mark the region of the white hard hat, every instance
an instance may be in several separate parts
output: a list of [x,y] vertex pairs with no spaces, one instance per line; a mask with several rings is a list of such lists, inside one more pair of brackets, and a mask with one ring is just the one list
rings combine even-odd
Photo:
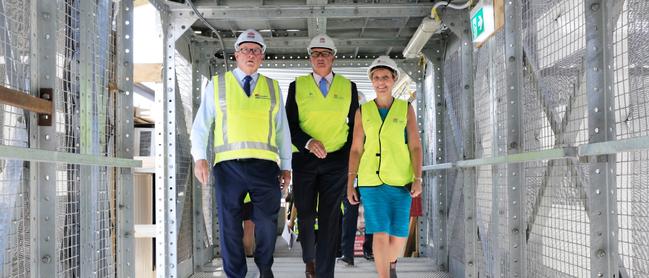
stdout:
[[266,50],[266,46],[264,42],[264,40],[260,33],[253,29],[247,29],[239,35],[236,41],[234,46],[236,51],[240,50],[239,49],[239,45],[243,43],[250,42],[259,44],[262,48],[262,52]]
[[311,41],[307,49],[309,56],[311,53],[311,49],[314,48],[326,48],[332,50],[335,56],[337,50],[334,43],[334,42],[330,37],[325,34],[322,34],[315,36]]
[[399,71],[395,61],[390,58],[388,57],[390,56],[379,56],[379,57],[375,59],[369,67],[367,71],[368,77],[371,81],[371,73],[374,68],[379,67],[385,67],[390,69],[394,72],[395,76],[395,80],[398,80],[399,76]]

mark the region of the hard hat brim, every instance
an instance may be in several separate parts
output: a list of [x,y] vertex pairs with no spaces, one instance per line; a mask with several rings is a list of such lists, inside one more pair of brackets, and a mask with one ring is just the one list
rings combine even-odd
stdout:
[[241,44],[246,43],[253,43],[258,45],[262,47],[262,50],[265,54],[266,47],[265,45],[259,42],[250,40],[245,40],[247,41],[242,41],[237,44],[235,50],[239,50]]

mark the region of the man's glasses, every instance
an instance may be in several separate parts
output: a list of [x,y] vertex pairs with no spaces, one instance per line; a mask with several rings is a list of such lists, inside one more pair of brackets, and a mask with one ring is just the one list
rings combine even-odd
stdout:
[[310,53],[310,55],[311,57],[316,58],[320,57],[327,58],[333,56],[333,53],[329,51],[314,51]]
[[253,54],[254,55],[259,55],[263,54],[263,49],[261,48],[243,48],[239,49],[239,52],[245,55]]

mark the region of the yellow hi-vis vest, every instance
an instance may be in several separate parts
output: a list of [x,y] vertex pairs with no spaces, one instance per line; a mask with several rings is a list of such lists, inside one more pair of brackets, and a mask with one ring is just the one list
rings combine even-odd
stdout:
[[346,143],[349,130],[347,118],[351,101],[351,82],[347,79],[340,75],[334,75],[332,83],[326,97],[323,96],[312,75],[311,73],[307,75],[296,78],[296,101],[299,113],[299,124],[302,130],[313,138],[319,140],[324,145],[326,152],[333,152],[339,150]]
[[377,107],[375,101],[369,101],[361,106],[362,124],[365,135],[364,151],[360,161],[358,176],[358,186],[376,186],[384,184],[395,186],[402,186],[412,182],[414,177],[410,155],[408,146],[405,139],[404,132],[407,123],[408,103],[402,100],[394,99],[386,118],[382,120]]
[[276,117],[279,110],[280,100],[278,82],[260,74],[255,87],[252,91],[250,97],[247,96],[232,72],[226,72],[225,75],[213,76],[215,104],[217,108],[214,125],[214,142],[215,164],[222,161],[246,158],[254,158],[274,161],[280,163],[276,141]]

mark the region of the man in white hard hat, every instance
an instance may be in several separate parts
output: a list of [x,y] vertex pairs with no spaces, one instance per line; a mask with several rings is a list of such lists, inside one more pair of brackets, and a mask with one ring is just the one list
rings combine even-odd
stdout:
[[[298,213],[299,237],[303,252],[302,256],[306,266],[306,277],[328,278],[334,275],[337,240],[340,234],[340,205],[345,192],[349,151],[351,142],[354,114],[358,106],[358,93],[355,84],[341,75],[333,73],[332,68],[336,52],[335,44],[329,36],[322,34],[314,37],[307,48],[313,72],[307,75],[298,77],[290,84],[287,99],[287,113],[293,144],[300,151],[293,154],[293,167],[294,171],[293,190]],[[316,216],[318,221],[317,242],[314,227]]]
[[[246,260],[243,247],[242,210],[245,195],[249,193],[253,207],[252,220],[255,224],[255,238],[256,242],[255,261],[262,277],[274,277],[271,269],[276,238],[277,220],[280,205],[281,189],[291,181],[291,146],[290,133],[278,82],[262,75],[257,72],[263,60],[266,47],[263,38],[257,31],[250,29],[243,32],[235,43],[236,69],[213,77],[203,92],[202,101],[193,124],[191,137],[192,147],[191,151],[195,161],[195,175],[203,185],[207,185],[209,177],[209,167],[213,167],[218,208],[221,250],[224,271],[228,277],[245,277],[247,272]],[[206,151],[210,132],[214,133],[214,165],[208,165]],[[214,130],[209,129],[214,122]]]

